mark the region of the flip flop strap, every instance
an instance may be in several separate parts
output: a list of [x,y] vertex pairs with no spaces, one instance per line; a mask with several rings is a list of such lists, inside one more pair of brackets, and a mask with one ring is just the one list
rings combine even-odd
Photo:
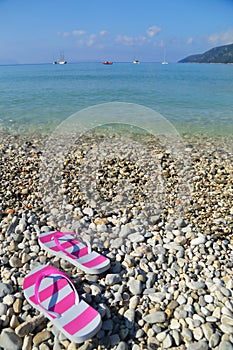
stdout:
[[56,270],[52,267],[47,266],[49,267],[48,268],[40,274],[36,281],[35,286],[35,291],[34,289],[35,297],[36,301],[39,306],[47,312],[52,315],[58,318],[62,317],[61,316],[61,314],[51,311],[47,309],[43,306],[41,301],[40,298],[39,289],[41,282],[44,278],[51,278],[55,277],[60,278],[65,278],[68,282],[75,294],[75,304],[77,305],[79,302],[79,297],[74,285],[70,278],[64,273],[62,271]]
[[[55,242],[57,246],[61,251],[71,258],[74,259],[74,255],[73,255],[70,253],[65,249],[64,248],[59,241],[59,237],[64,237],[64,232],[55,232],[53,236]],[[88,249],[88,253],[92,252],[91,251],[90,243],[89,242],[85,242],[87,245]],[[75,235],[74,238],[81,237],[80,235]],[[66,239],[66,241],[70,241],[74,239],[72,238],[68,239]],[[72,235],[72,233],[68,232],[66,233]],[[82,242],[82,239],[81,240]]]

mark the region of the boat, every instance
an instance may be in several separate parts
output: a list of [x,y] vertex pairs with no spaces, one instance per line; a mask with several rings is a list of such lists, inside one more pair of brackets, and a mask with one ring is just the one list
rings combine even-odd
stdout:
[[114,63],[110,61],[105,61],[101,63],[105,64],[103,65],[112,65]]
[[64,57],[64,53],[61,53],[60,56],[60,60],[57,62],[62,65],[64,64],[67,64],[67,62]]
[[140,61],[136,59],[134,59],[133,62],[135,64],[140,64]]
[[164,58],[162,62],[163,65],[167,65],[168,63],[165,58],[165,49],[164,51]]

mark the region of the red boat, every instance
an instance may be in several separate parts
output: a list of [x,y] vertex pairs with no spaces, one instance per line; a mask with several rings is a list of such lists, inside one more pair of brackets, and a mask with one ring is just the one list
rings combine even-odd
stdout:
[[104,63],[102,64],[108,65],[112,65],[114,63],[110,61],[105,61],[101,63]]

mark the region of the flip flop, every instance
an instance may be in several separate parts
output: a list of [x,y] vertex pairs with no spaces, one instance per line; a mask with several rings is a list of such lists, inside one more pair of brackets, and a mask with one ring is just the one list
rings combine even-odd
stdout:
[[100,329],[102,324],[101,318],[99,313],[84,301],[80,300],[77,292],[70,278],[64,273],[49,265],[40,265],[31,271],[25,278],[23,284],[23,288],[25,297],[30,304],[45,315],[70,341],[77,343],[81,343],[88,339],[93,337]]
[[107,270],[110,266],[110,260],[102,255],[94,251],[91,251],[90,243],[84,244],[79,237],[73,233],[69,232],[63,232],[53,231],[51,232],[41,233],[38,239],[40,246],[50,253],[64,259],[68,261],[80,269],[89,274],[99,274]]

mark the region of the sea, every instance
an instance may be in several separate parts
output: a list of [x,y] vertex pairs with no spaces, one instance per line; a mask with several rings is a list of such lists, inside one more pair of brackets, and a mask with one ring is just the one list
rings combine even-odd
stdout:
[[[69,117],[82,110],[97,105],[114,102],[120,102],[138,105],[151,109],[163,116],[180,133],[192,133],[218,135],[233,135],[233,65],[219,64],[192,64],[170,63],[166,65],[159,63],[147,63],[143,62],[139,64],[115,62],[111,65],[104,65],[100,62],[92,62],[90,63],[69,63],[65,65],[53,64],[13,65],[0,65],[0,131],[18,134],[29,132],[52,132]],[[140,114],[135,113],[135,120],[142,118]],[[109,123],[111,120],[111,115],[109,115]]]

